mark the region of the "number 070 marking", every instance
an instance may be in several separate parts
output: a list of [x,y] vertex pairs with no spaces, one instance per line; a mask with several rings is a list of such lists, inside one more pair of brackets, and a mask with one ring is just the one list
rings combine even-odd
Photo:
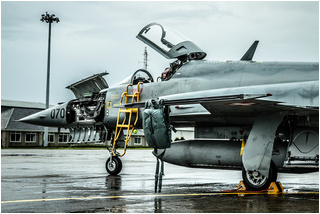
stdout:
[[62,109],[58,108],[57,109],[53,109],[51,112],[51,118],[53,119],[57,119],[58,117],[63,118],[65,117],[65,110],[63,107]]

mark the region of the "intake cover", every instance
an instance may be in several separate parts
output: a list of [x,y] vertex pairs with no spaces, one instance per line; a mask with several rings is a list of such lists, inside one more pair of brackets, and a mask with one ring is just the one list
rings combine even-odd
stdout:
[[143,127],[146,140],[147,140],[148,146],[152,148],[163,149],[169,148],[171,145],[171,134],[169,118],[169,108],[162,105],[162,100],[158,101],[152,100],[148,100],[145,105],[145,109],[143,112]]

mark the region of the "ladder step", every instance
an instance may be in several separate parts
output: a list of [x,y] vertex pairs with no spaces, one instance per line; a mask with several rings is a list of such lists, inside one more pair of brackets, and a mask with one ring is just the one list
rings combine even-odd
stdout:
[[134,113],[136,113],[140,110],[137,108],[133,108],[130,110]]
[[128,109],[123,110],[125,109],[120,109],[120,112],[123,113],[130,113],[131,111],[132,110]]
[[126,125],[118,124],[117,127],[128,128],[132,128],[134,126],[132,125]]
[[120,112],[123,113],[132,113],[130,112],[134,113],[137,113],[138,112],[138,108],[134,108],[130,109],[120,109]]

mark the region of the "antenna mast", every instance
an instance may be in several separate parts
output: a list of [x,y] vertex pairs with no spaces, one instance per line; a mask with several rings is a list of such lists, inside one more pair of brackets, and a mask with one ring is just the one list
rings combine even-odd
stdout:
[[148,64],[148,58],[147,47],[145,47],[144,56],[144,69],[147,70]]

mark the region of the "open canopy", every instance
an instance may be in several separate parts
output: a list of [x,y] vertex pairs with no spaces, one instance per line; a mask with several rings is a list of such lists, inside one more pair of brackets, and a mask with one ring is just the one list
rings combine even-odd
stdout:
[[186,38],[179,34],[171,30],[166,29],[161,25],[157,23],[151,23],[144,27],[139,33],[136,37],[158,52],[165,57],[169,59],[179,58],[183,56],[187,56],[191,59],[201,59],[205,58],[206,54],[197,46]]

